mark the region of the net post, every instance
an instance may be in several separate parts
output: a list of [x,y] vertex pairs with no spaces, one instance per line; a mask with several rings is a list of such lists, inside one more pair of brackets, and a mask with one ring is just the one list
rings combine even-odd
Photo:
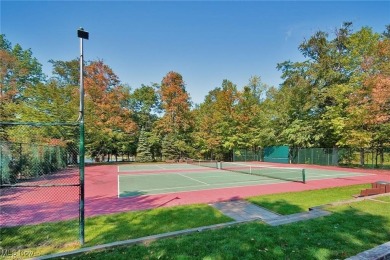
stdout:
[[302,169],[302,177],[303,183],[306,183],[306,178],[305,169]]

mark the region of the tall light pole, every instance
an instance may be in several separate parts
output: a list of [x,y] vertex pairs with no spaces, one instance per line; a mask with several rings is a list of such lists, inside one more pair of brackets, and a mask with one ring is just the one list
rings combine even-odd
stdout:
[[85,166],[85,162],[84,133],[84,78],[83,80],[84,72],[83,44],[83,39],[89,39],[89,33],[82,28],[77,30],[77,35],[80,39],[80,99],[79,118],[78,118],[80,129],[79,155],[79,174],[80,190],[79,197],[80,195],[79,212],[79,234],[80,244],[82,245],[84,244],[85,232],[84,233],[85,225],[85,216],[84,212],[85,198],[84,170]]

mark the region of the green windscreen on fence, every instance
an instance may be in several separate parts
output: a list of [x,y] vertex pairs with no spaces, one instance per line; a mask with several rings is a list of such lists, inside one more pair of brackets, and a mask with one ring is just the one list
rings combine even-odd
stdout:
[[265,147],[264,150],[264,162],[268,162],[285,163],[289,163],[289,147],[287,146],[273,146],[271,147]]

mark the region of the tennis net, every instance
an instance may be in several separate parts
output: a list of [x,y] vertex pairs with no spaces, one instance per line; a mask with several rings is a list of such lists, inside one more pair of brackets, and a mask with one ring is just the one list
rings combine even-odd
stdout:
[[212,160],[195,160],[189,159],[191,160],[187,160],[187,164],[190,164],[205,167],[213,168],[218,169],[218,161]]
[[305,183],[305,170],[301,168],[292,168],[276,167],[270,166],[250,165],[228,162],[221,162],[221,169],[224,170],[230,171],[247,174],[262,176],[270,178]]

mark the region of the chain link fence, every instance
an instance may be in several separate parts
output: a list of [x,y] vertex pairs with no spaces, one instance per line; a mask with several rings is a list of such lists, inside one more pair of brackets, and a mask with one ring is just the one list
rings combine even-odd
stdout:
[[291,161],[292,163],[303,164],[329,165],[338,165],[338,158],[339,158],[337,149],[329,148],[290,148],[290,155]]
[[284,146],[285,147],[272,146],[274,147],[269,147],[254,149],[235,149],[233,153],[233,161],[239,162],[252,161],[263,161],[298,164],[310,164],[330,166],[347,166],[360,167],[390,169],[390,147],[358,148],[295,148]]
[[390,168],[390,148],[385,148],[380,148],[290,148],[290,157],[292,163],[305,164],[327,165],[331,165],[335,166],[339,165],[360,167],[377,168]]
[[[53,243],[55,237],[60,236],[68,237],[66,243],[78,242],[80,190],[79,171],[79,125],[63,123],[8,123],[0,122],[0,226],[1,230],[0,249],[7,253],[14,250],[28,249],[29,245],[20,245],[15,249],[12,240],[19,230],[37,225],[39,232],[33,234],[31,239],[41,244]],[[66,220],[67,231],[61,234],[59,230],[53,227],[53,223]]]
[[262,157],[262,154],[260,149],[255,150],[251,149],[235,149],[233,152],[233,161],[236,162],[256,161],[260,161]]

